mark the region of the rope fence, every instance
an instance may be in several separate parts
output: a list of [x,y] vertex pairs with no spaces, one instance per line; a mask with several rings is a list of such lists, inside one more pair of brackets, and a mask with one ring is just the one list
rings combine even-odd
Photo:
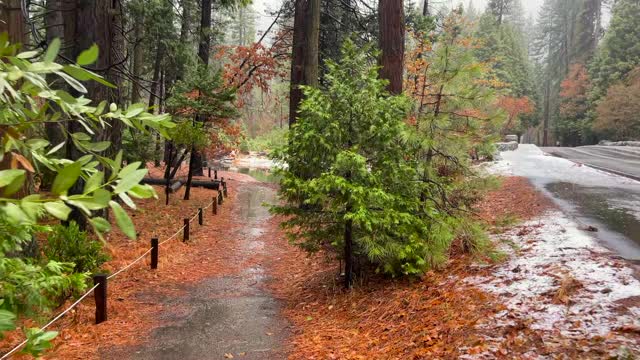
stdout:
[[[189,241],[189,224],[199,217],[199,224],[203,225],[204,210],[213,206],[213,215],[217,215],[218,210],[218,205],[222,204],[223,198],[227,196],[227,187],[223,177],[221,182],[224,187],[217,191],[218,196],[213,198],[211,202],[205,207],[199,209],[193,217],[184,219],[184,225],[180,228],[172,235],[163,241],[159,243],[157,238],[150,239],[152,246],[137,258],[125,266],[109,276],[103,275],[94,275],[94,286],[87,291],[71,305],[55,317],[40,329],[41,332],[45,330],[81,303],[87,297],[93,293],[96,300],[96,325],[107,320],[107,281],[126,271],[146,257],[151,252],[151,269],[157,269],[158,257],[158,247],[176,238],[180,233],[184,233],[183,242]],[[23,347],[29,341],[26,339],[17,345],[8,352],[0,357],[0,360],[8,359],[12,355]],[[217,170],[215,174],[217,179]]]

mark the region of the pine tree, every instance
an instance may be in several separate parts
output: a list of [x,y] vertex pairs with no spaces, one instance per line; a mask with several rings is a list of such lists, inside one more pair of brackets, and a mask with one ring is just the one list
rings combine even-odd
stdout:
[[[277,154],[278,159],[288,164],[288,168],[282,171],[281,194],[286,201],[284,205],[272,207],[272,211],[287,216],[284,226],[293,242],[312,252],[328,246],[334,247],[345,261],[345,286],[351,286],[354,257],[366,259],[384,272],[394,274],[418,274],[431,265],[431,255],[441,255],[444,250],[430,242],[435,235],[429,233],[419,198],[420,187],[416,180],[416,169],[407,150],[412,146],[405,141],[407,128],[404,121],[409,105],[403,96],[390,96],[385,89],[385,81],[378,78],[378,71],[367,54],[368,49],[358,50],[351,41],[346,41],[340,63],[327,62],[326,90],[306,87],[299,120],[290,130],[288,146]],[[432,231],[436,232],[438,225],[433,223]]]
[[640,19],[640,0],[618,0],[614,5],[610,24],[600,48],[590,67],[590,71],[594,87],[593,90],[592,99],[596,101],[606,94],[607,89],[613,84],[624,79],[628,73],[640,64]]

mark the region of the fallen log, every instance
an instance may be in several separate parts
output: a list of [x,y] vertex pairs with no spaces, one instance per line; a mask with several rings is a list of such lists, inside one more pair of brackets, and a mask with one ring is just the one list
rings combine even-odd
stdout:
[[[194,187],[201,187],[213,190],[219,190],[221,181],[217,180],[210,180],[206,181],[200,180],[193,180],[191,185]],[[166,179],[145,178],[140,182],[143,184],[155,185],[166,186]],[[184,185],[185,181],[181,179],[175,179],[170,184],[170,192],[174,193]]]

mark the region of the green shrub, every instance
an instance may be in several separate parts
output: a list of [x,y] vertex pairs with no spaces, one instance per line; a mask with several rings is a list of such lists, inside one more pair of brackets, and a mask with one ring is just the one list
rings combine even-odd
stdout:
[[253,151],[267,151],[282,147],[286,142],[286,138],[288,129],[284,128],[276,128],[266,133],[251,139],[247,139],[247,144],[248,150]]
[[103,242],[89,238],[86,232],[80,230],[78,225],[74,222],[70,222],[68,226],[59,225],[54,227],[53,231],[49,235],[46,243],[44,247],[44,253],[49,260],[62,262],[75,263],[74,272],[79,273],[93,272],[109,259],[103,250]]

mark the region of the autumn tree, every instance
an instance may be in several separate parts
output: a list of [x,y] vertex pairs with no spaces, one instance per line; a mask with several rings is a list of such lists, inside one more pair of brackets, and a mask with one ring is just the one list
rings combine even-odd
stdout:
[[498,99],[497,106],[507,114],[507,119],[503,126],[501,132],[503,135],[512,134],[516,134],[521,135],[523,131],[521,127],[520,120],[520,116],[531,114],[535,109],[534,104],[527,96],[518,98],[509,96],[504,96]]
[[590,108],[589,95],[591,85],[586,67],[582,64],[578,63],[572,65],[568,74],[561,84],[561,89],[560,96],[561,100],[559,117],[554,129],[560,141],[563,146],[577,146],[587,143],[591,133],[590,126],[589,112]]
[[611,86],[596,108],[597,116],[592,128],[603,138],[616,141],[621,140],[640,140],[640,122],[637,115],[640,114],[640,66],[634,70],[622,81]]

